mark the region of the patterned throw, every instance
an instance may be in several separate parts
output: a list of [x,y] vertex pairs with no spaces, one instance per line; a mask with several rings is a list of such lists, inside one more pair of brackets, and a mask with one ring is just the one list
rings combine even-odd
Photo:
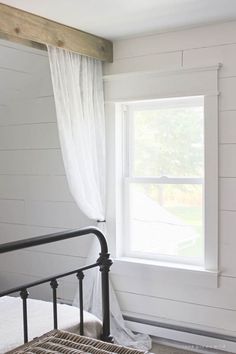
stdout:
[[144,354],[148,352],[146,352],[117,345],[108,343],[82,336],[73,334],[65,331],[55,330],[57,331],[52,331],[45,335],[34,340],[27,344],[17,348],[14,350],[7,353],[10,354],[21,354],[25,353],[32,354],[59,353],[68,354],[109,354],[113,353],[120,354]]

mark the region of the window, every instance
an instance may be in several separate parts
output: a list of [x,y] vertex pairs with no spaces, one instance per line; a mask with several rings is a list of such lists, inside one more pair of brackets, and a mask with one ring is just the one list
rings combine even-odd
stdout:
[[196,96],[154,100],[150,101],[131,102],[121,105],[124,113],[123,136],[123,168],[122,219],[124,226],[121,241],[122,256],[167,261],[188,264],[204,265],[205,247],[205,196],[204,183],[205,175],[204,160],[205,156],[204,141],[204,96]]

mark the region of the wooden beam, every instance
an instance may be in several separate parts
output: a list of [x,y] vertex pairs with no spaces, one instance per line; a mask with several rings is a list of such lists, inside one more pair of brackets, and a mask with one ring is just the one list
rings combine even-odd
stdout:
[[0,3],[0,37],[12,41],[24,44],[31,47],[35,47],[40,49],[44,49],[46,44],[64,48],[78,53],[104,61],[112,62],[113,56],[112,42],[97,36],[64,25],[44,18],[4,4]]

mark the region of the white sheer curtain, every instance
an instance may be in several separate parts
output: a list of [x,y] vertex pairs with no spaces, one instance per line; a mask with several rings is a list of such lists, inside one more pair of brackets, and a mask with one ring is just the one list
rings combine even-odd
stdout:
[[[89,219],[101,221],[105,220],[105,196],[106,177],[105,134],[105,123],[102,72],[102,65],[100,61],[59,48],[48,46],[48,50],[51,72],[54,93],[60,142],[66,174],[71,193],[80,209]],[[125,325],[114,291],[110,285],[111,299],[111,332],[116,342],[124,345],[135,346],[144,349],[149,349],[151,344],[149,336],[143,335],[134,335]],[[100,278],[98,273],[92,273],[85,287],[85,308],[101,318],[101,304],[97,302],[101,297]],[[90,252],[90,256],[97,257],[96,245]],[[104,231],[105,225],[100,223]]]

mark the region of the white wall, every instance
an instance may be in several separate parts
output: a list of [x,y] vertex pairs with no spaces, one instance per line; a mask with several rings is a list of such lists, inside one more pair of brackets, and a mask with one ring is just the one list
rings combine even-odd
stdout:
[[[0,46],[0,184],[0,243],[6,242],[88,225],[92,223],[79,210],[71,197],[66,180],[59,144],[53,95],[47,53],[1,41]],[[87,239],[62,242],[8,255],[2,255],[0,259],[0,286],[2,290],[38,277],[78,268],[85,260],[88,244]],[[67,300],[74,297],[75,281],[59,287],[59,296]],[[52,293],[48,286],[32,290],[31,295],[46,298]]]
[[[235,255],[236,241],[236,102],[236,22],[226,23],[180,31],[131,39],[116,41],[114,45],[114,63],[104,65],[105,75],[126,74],[133,72],[145,72],[207,66],[222,63],[223,65],[219,73],[219,204],[219,268],[220,272],[218,288],[187,281],[183,282],[169,275],[157,274],[156,278],[147,273],[126,274],[118,271],[113,272],[113,281],[123,312],[135,317],[164,322],[232,335],[236,336],[236,259]],[[114,159],[115,153],[114,143],[114,122],[108,106],[107,124],[112,134],[109,138],[109,160],[111,164]],[[110,229],[113,234],[113,245],[114,243],[114,217],[115,207],[111,197],[109,204],[112,209],[110,213]],[[106,85],[106,97],[109,101],[112,86]],[[114,183],[114,173],[110,171],[110,190],[112,194],[112,183]]]

